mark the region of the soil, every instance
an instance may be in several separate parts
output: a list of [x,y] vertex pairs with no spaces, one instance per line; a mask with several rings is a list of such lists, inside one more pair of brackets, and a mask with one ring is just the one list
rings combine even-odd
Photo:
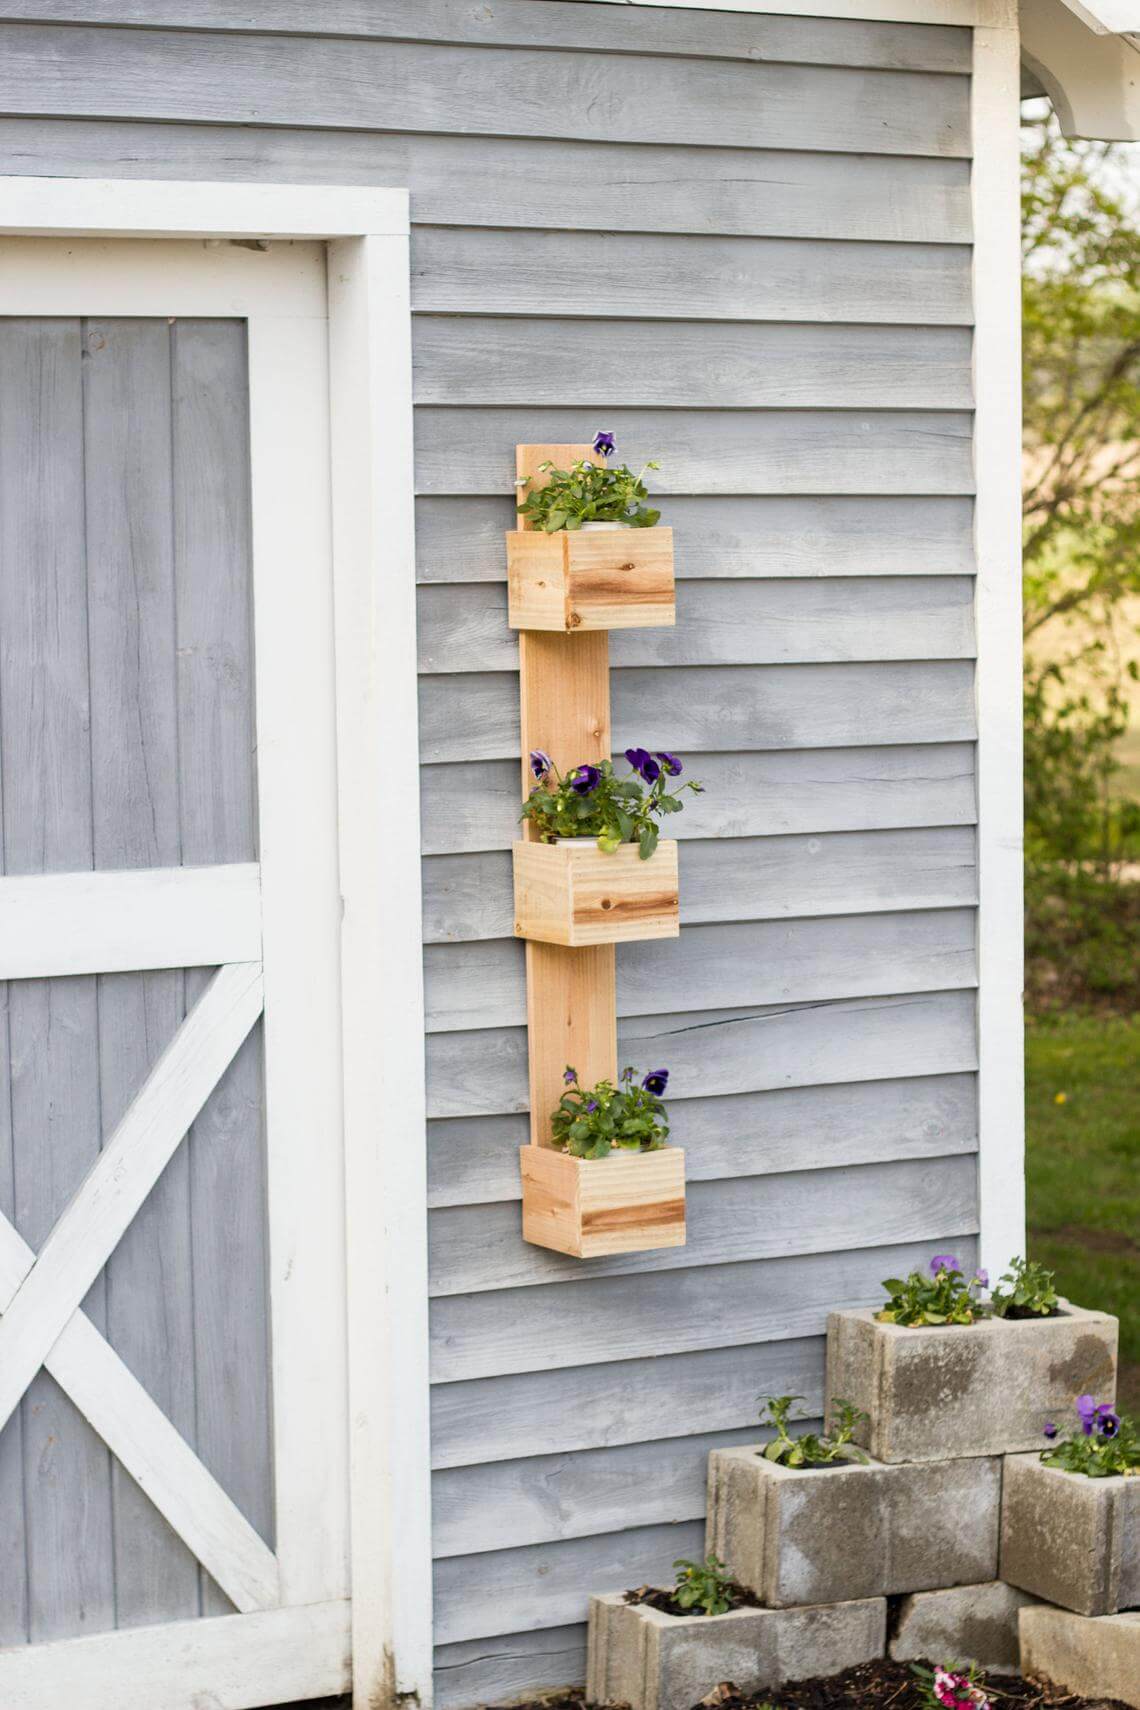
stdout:
[[[730,1683],[721,1683],[692,1710],[922,1710],[924,1700],[909,1665],[882,1659],[854,1667],[840,1674],[791,1684],[758,1699],[740,1695]],[[1078,1697],[1044,1683],[1028,1682],[1017,1676],[997,1675],[992,1682],[982,1682],[996,1710],[1127,1710],[1126,1706],[1110,1700]],[[548,1697],[513,1706],[511,1710],[584,1710],[584,1695],[577,1691],[551,1693]]]
[[[624,1593],[625,1603],[652,1607],[670,1615],[683,1618],[694,1617],[704,1618],[704,1610],[700,1607],[684,1608],[677,1603],[673,1592],[667,1589],[645,1585]],[[732,1581],[725,1589],[725,1598],[731,1609],[748,1606],[759,1607],[761,1602],[755,1592]]]
[[[837,1675],[790,1684],[759,1698],[740,1695],[730,1683],[722,1683],[693,1710],[923,1710],[925,1702],[919,1683],[908,1664],[882,1659],[854,1667]],[[1045,1684],[1029,1682],[1018,1676],[998,1675],[991,1681],[980,1681],[997,1710],[1076,1710],[1126,1710],[1111,1700],[1081,1698]]]

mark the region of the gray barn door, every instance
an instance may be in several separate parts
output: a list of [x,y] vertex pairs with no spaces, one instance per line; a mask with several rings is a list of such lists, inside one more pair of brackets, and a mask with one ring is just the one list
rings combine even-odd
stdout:
[[[324,252],[316,245],[278,246],[273,254],[204,245],[4,241],[0,262],[0,1706],[20,1710],[66,1701],[90,1710],[171,1710],[292,1702],[343,1690],[350,1682],[337,894]],[[10,314],[25,299],[99,306],[99,313]],[[106,313],[116,301],[156,312]]]

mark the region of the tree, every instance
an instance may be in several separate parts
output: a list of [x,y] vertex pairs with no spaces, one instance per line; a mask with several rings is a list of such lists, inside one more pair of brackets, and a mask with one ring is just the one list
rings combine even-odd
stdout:
[[[1030,129],[1023,159],[1025,493],[1026,821],[1030,866],[1097,858],[1105,869],[1137,833],[1137,812],[1112,800],[1116,747],[1128,723],[1127,679],[1136,667],[1120,662],[1121,631],[1131,624],[1126,602],[1140,591],[1140,226],[1134,199],[1115,187],[1124,180],[1111,145],[1065,141],[1053,119]],[[1058,653],[1055,637],[1059,622],[1067,625],[1071,640]],[[1047,624],[1054,645],[1042,647]]]

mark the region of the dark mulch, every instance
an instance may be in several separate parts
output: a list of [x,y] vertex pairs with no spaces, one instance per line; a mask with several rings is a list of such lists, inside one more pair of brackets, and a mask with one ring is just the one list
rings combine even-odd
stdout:
[[[685,1608],[676,1602],[673,1592],[663,1588],[644,1585],[624,1593],[624,1602],[635,1605],[646,1605],[676,1617],[704,1617],[704,1611],[700,1607]],[[731,1609],[758,1605],[760,1601],[755,1592],[732,1581],[725,1589],[725,1599]]]
[[[857,1666],[837,1675],[798,1682],[773,1691],[759,1699],[741,1695],[727,1681],[713,1690],[692,1710],[921,1710],[924,1701],[909,1665],[884,1659]],[[1082,1698],[1041,1683],[1028,1682],[1017,1676],[1000,1675],[982,1682],[997,1710],[1128,1710],[1116,1701]],[[512,1706],[512,1710],[585,1710],[583,1693],[572,1690]]]
[[[882,1659],[854,1667],[838,1675],[793,1683],[757,1698],[740,1695],[730,1683],[724,1683],[701,1701],[701,1710],[786,1710],[921,1710],[925,1702],[910,1665]],[[1091,1700],[1015,1676],[1000,1675],[981,1682],[998,1710],[1062,1710],[1126,1710],[1104,1699]]]

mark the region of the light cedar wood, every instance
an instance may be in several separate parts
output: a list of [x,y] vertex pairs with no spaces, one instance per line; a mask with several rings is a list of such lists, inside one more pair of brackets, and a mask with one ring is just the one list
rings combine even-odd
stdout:
[[515,933],[518,937],[574,947],[679,936],[678,850],[675,840],[662,840],[653,856],[643,862],[636,844],[625,844],[612,853],[603,853],[592,838],[573,843],[551,844],[517,842],[514,847]]
[[[526,939],[528,1056],[531,1144],[522,1149],[523,1239],[577,1256],[684,1243],[684,1155],[674,1148],[664,1172],[658,1154],[589,1161],[572,1160],[551,1147],[550,1117],[562,1093],[565,1066],[573,1065],[583,1086],[617,1078],[616,969],[614,943],[552,943]],[[542,748],[562,771],[581,762],[609,759],[611,742],[608,631],[601,629],[586,633],[522,630],[519,637],[523,797],[532,786],[529,751]],[[541,463],[565,467],[577,459],[599,461],[589,445],[519,445],[516,449],[516,476],[533,486],[542,483]],[[528,823],[515,849],[530,872],[541,872],[545,856],[559,850],[541,845]],[[584,1162],[593,1165],[586,1208],[592,1225],[584,1234],[578,1172]],[[625,1181],[630,1168],[636,1173],[630,1192]],[[519,535],[531,533],[520,516]],[[620,1244],[584,1246],[585,1240]],[[567,856],[585,856],[588,852],[566,850]]]
[[675,1146],[644,1154],[612,1154],[604,1160],[577,1159],[550,1148],[520,1147],[523,1188],[523,1240],[578,1258],[589,1258],[685,1244],[684,1152]]
[[514,629],[564,632],[671,626],[675,624],[673,529],[657,527],[593,533],[518,531],[507,534],[508,582],[508,623]]

